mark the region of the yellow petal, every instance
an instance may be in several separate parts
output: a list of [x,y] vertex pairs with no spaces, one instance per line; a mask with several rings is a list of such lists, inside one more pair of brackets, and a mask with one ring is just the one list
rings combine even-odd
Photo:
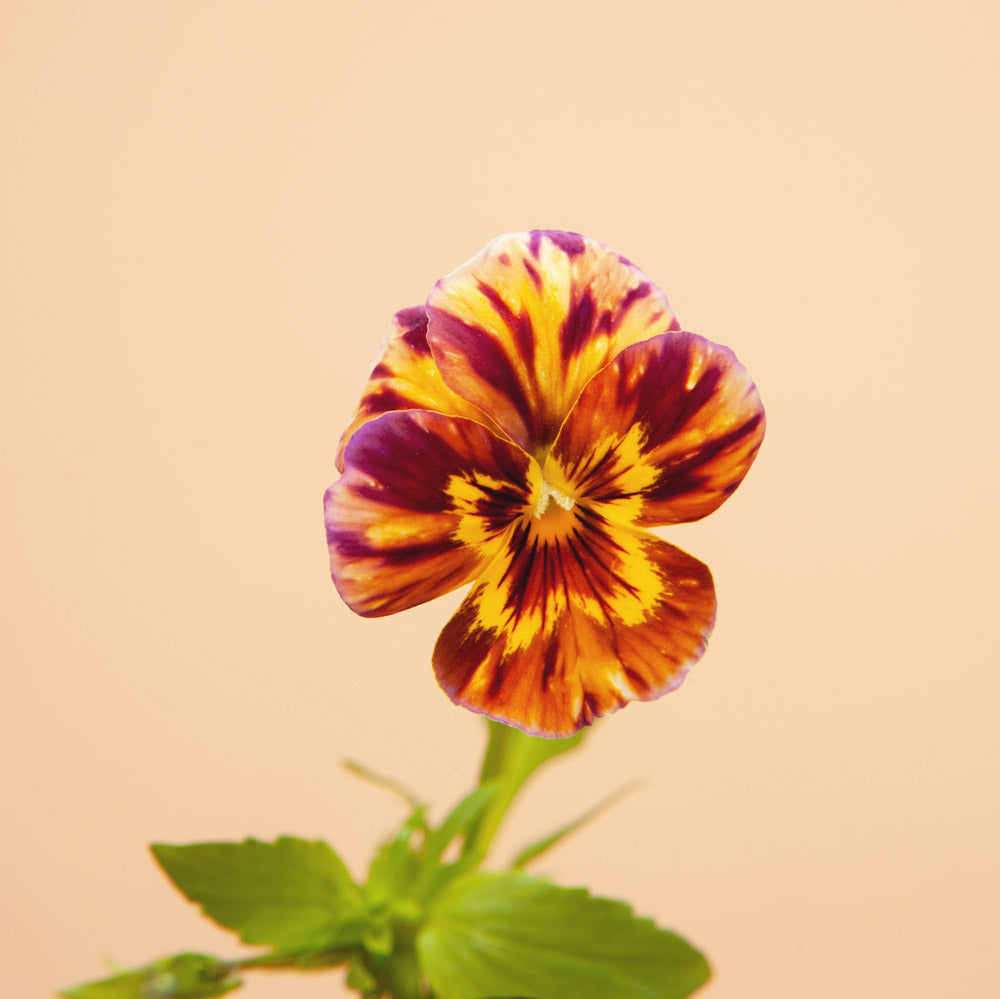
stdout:
[[387,412],[414,409],[421,409],[473,419],[489,426],[490,421],[483,413],[457,395],[444,383],[426,341],[427,319],[423,306],[398,311],[385,336],[379,357],[366,385],[354,417],[340,439],[336,462],[338,470],[344,470],[343,455],[347,444],[357,429],[375,417]]
[[445,382],[454,392],[491,417],[510,439],[541,461],[582,389],[624,347],[678,327],[664,295],[642,272],[615,251],[589,238],[566,232],[534,231],[498,237],[470,262],[438,282],[427,301],[429,344]]

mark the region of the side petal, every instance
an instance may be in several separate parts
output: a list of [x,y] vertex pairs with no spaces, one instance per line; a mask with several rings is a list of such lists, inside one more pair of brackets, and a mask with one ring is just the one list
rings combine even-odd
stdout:
[[531,522],[521,522],[505,537],[504,551],[494,560],[442,632],[433,655],[438,682],[454,702],[537,736],[564,737],[632,700],[651,700],[680,685],[689,667],[701,657],[714,621],[716,601],[710,569],[687,553],[648,534],[613,525],[583,508],[577,508],[573,525],[551,538]]
[[664,294],[637,268],[613,250],[592,239],[571,233],[538,230],[498,237],[473,260],[438,282],[428,299],[428,341],[445,382],[464,399],[489,414],[508,437],[535,457],[543,458],[568,412],[588,381],[624,347],[678,327]]
[[597,507],[604,515],[619,522],[648,527],[697,520],[716,509],[739,486],[755,457],[764,436],[765,414],[756,387],[731,350],[693,334],[675,331],[625,349],[587,385],[561,430],[544,469],[545,479],[552,485]]
[[353,420],[342,434],[335,463],[340,472],[344,469],[344,451],[348,442],[358,428],[377,416],[392,411],[420,409],[473,419],[485,424],[490,422],[480,411],[455,393],[444,383],[427,343],[427,315],[423,305],[402,310],[395,315],[383,341],[379,356],[363,392]]
[[506,532],[540,488],[538,466],[523,452],[475,422],[422,410],[387,413],[361,426],[345,449],[345,473],[325,494],[325,515],[333,581],[345,602],[362,616],[383,616],[414,606],[450,591],[474,578],[501,548]]

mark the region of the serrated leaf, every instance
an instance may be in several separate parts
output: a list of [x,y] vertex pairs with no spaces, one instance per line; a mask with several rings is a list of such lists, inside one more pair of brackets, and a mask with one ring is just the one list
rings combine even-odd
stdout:
[[158,961],[145,968],[121,973],[62,991],[58,994],[68,999],[215,999],[239,987],[242,983],[229,966],[210,956],[187,953]]
[[682,999],[707,980],[710,971],[703,956],[677,935],[656,927],[650,920],[637,917],[625,903],[591,896],[585,889],[566,889],[520,871],[496,872],[475,872],[458,879],[444,890],[431,907],[426,924],[416,940],[422,968],[437,999],[473,999],[526,996],[549,999]]
[[282,837],[271,843],[250,839],[237,843],[201,843],[178,846],[159,844],[150,848],[163,870],[186,896],[201,906],[205,914],[223,926],[236,931],[244,942],[288,950],[347,947],[357,942],[364,919],[364,901],[341,859],[325,842]]

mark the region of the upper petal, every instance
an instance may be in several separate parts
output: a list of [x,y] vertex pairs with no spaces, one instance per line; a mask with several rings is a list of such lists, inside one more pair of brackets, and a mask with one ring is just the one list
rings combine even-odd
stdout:
[[564,424],[551,451],[544,473],[547,482],[595,505],[607,517],[624,523],[653,526],[697,520],[717,508],[737,487],[749,469],[764,437],[765,415],[757,390],[747,372],[729,349],[687,332],[671,332],[625,349],[588,384]]
[[325,494],[325,513],[332,577],[346,604],[363,616],[381,616],[399,611],[439,596],[473,579],[500,549],[505,533],[539,489],[539,467],[527,455],[477,422],[419,410],[387,413],[361,426],[345,449],[345,473]]
[[476,258],[438,282],[428,299],[428,341],[446,384],[471,404],[488,413],[505,434],[532,455],[543,459],[566,415],[589,380],[623,348],[678,326],[663,293],[637,268],[613,250],[592,239],[571,233],[538,230],[502,236],[491,242]]
[[715,597],[711,575],[705,564],[654,536],[610,523],[579,505],[572,512],[556,511],[554,520],[564,522],[556,532],[548,532],[532,518],[516,525],[505,537],[503,550],[492,562],[443,631],[434,652],[434,668],[440,685],[456,703],[534,734],[551,737],[566,736],[633,699],[650,700],[678,686],[691,665],[702,655],[715,618]]
[[348,442],[358,428],[373,418],[386,412],[413,409],[421,409],[474,419],[485,424],[490,424],[484,414],[454,392],[444,383],[427,343],[427,315],[423,305],[402,310],[395,315],[384,338],[380,354],[363,392],[353,420],[341,437],[336,460],[338,470],[344,471],[343,455]]

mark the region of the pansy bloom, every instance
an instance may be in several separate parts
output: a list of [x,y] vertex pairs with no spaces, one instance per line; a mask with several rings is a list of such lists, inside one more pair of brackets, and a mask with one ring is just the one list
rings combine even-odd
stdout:
[[566,736],[632,700],[651,700],[678,686],[704,650],[715,616],[715,592],[708,566],[645,529],[700,519],[718,507],[744,478],[763,439],[765,415],[755,386],[731,350],[681,329],[661,291],[634,265],[598,241],[568,232],[534,231],[494,239],[476,258],[436,283],[425,305],[398,312],[337,456],[341,477],[325,494],[325,514],[333,580],[346,604],[364,617],[396,613],[470,583],[474,585],[439,637],[432,658],[437,681],[454,702],[535,735]]

